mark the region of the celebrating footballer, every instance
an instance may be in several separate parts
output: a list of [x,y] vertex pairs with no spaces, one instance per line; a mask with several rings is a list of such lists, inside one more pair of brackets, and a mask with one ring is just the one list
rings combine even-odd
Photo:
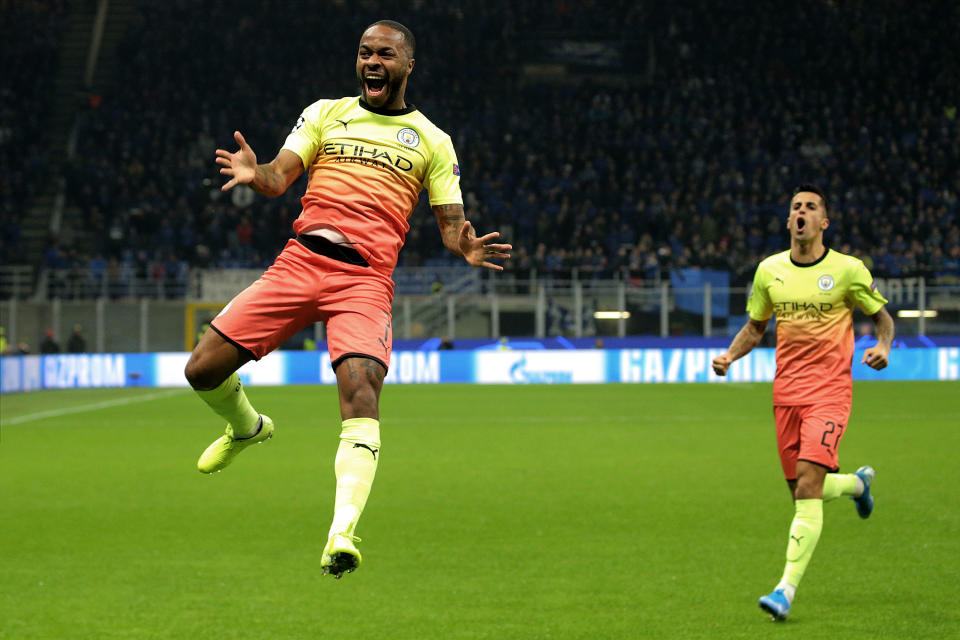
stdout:
[[324,573],[338,577],[357,568],[361,561],[355,530],[367,500],[380,456],[379,398],[392,349],[391,308],[394,281],[390,278],[421,191],[426,188],[444,246],[473,266],[502,270],[495,261],[509,258],[512,245],[495,242],[498,232],[477,237],[464,212],[459,184],[460,170],[450,137],[405,99],[407,82],[414,68],[415,39],[408,27],[386,19],[369,26],[362,35],[357,52],[356,73],[361,87],[359,96],[318,100],[304,110],[277,155],[268,164],[258,164],[256,155],[239,131],[234,134],[238,150],[216,150],[220,173],[228,177],[223,191],[244,183],[268,197],[282,195],[301,174],[310,172],[301,214],[294,224],[295,234],[263,276],[239,294],[215,318],[190,357],[184,373],[192,387],[213,410],[228,422],[226,433],[205,450],[197,463],[201,473],[221,471],[247,446],[269,440],[275,431],[272,419],[253,410],[235,371],[249,360],[262,358],[302,329],[320,321],[326,324],[329,354],[337,379],[341,420],[340,442],[335,459],[336,491],[334,513],[319,563]]
[[760,341],[770,318],[776,315],[776,371],[773,388],[773,406],[781,465],[796,509],[790,529],[784,573],[773,591],[759,599],[759,606],[777,620],[787,619],[795,593],[820,537],[823,521],[823,503],[841,496],[851,497],[861,518],[869,518],[874,504],[870,489],[876,472],[869,466],[862,466],[854,474],[839,474],[839,446],[847,428],[852,398],[851,366],[854,348],[853,307],[859,307],[875,321],[878,344],[866,350],[861,363],[879,371],[887,365],[894,333],[894,322],[884,306],[887,301],[879,294],[867,268],[859,259],[826,248],[822,233],[829,227],[828,204],[824,193],[815,185],[805,184],[796,188],[791,201],[787,225],[790,235],[790,249],[767,258],[757,268],[748,305],[749,318],[726,352],[713,360],[714,373],[725,376],[731,363],[751,351]]

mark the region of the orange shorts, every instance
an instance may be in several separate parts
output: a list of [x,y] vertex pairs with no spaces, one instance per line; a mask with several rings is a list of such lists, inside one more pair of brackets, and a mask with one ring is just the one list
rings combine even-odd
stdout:
[[282,344],[299,331],[319,321],[326,325],[328,349],[334,369],[345,357],[358,356],[371,358],[389,368],[392,345],[391,308],[393,285],[391,278],[370,267],[343,262],[311,251],[296,240],[291,239],[269,269],[256,281],[236,296],[211,323],[212,327],[227,340],[259,359]]
[[831,404],[800,406],[773,406],[777,433],[777,443],[783,471],[786,479],[793,480],[797,479],[796,469],[797,461],[802,460],[820,465],[832,472],[839,471],[838,454],[839,445],[847,425],[851,408],[850,404],[837,403]]

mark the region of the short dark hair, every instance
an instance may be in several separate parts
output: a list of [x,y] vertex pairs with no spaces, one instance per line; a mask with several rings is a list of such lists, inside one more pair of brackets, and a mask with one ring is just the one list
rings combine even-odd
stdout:
[[415,37],[411,30],[401,23],[391,20],[386,19],[377,21],[369,25],[367,29],[376,26],[385,26],[402,33],[403,39],[409,50],[409,55],[411,58],[414,56],[416,45]]
[[804,183],[799,185],[795,188],[791,197],[791,201],[799,192],[811,192],[817,194],[821,199],[825,213],[829,215],[830,210],[827,198],[823,190],[816,185],[809,183]]

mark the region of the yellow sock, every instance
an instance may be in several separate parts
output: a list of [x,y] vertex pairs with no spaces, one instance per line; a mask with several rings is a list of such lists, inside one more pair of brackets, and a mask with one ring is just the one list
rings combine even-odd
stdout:
[[798,586],[808,565],[821,534],[823,522],[823,499],[803,499],[795,501],[796,512],[790,530],[786,558],[786,564],[782,579],[794,587]]
[[229,422],[236,437],[244,437],[252,435],[257,427],[259,415],[252,407],[244,392],[238,376],[235,372],[217,387],[211,390],[203,391],[196,391],[197,395],[219,415]]
[[371,418],[354,418],[343,421],[340,442],[335,461],[335,471],[337,480],[334,515],[329,534],[342,533],[352,535],[365,506],[375,475],[379,457],[380,445],[379,422]]
[[854,496],[857,492],[857,483],[858,477],[854,474],[827,474],[824,479],[823,494],[823,499],[825,503],[841,496]]

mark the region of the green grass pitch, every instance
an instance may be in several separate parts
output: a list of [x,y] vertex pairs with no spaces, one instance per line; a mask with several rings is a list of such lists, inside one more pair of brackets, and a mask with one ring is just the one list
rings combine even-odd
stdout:
[[954,638],[960,628],[960,500],[956,485],[960,445],[960,389],[956,383],[857,383],[853,414],[840,454],[844,471],[869,463],[877,469],[875,514],[862,522],[847,498],[826,505],[824,533],[787,623],[772,624],[755,603],[779,578],[792,510],[775,451],[769,385],[389,386],[382,395],[383,459],[359,532],[364,560],[359,570],[338,581],[320,575],[319,561],[333,502],[333,458],[340,428],[334,387],[249,388],[250,400],[278,424],[274,440],[245,452],[223,473],[203,477],[194,466],[201,451],[222,432],[222,424],[190,391],[137,389],[47,392],[3,397],[0,439],[0,639],[94,638],[582,639],[655,638]]

